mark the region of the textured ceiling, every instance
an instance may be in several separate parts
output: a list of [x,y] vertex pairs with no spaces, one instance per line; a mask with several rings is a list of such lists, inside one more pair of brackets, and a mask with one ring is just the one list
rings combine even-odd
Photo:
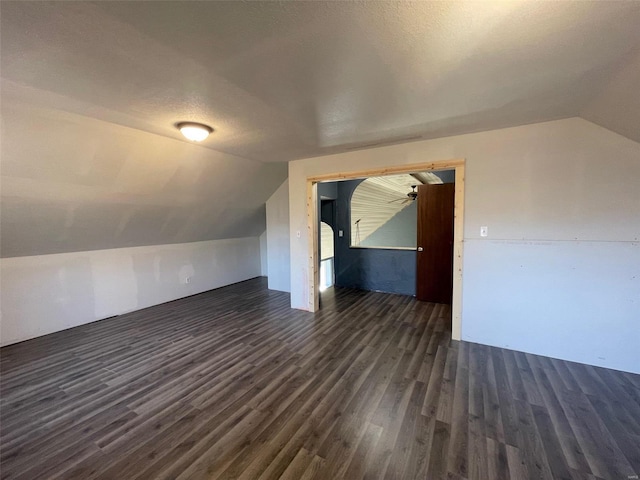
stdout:
[[[0,2],[0,68],[2,95],[2,256],[9,256],[224,238],[260,233],[263,203],[286,176],[286,165],[273,163],[387,142],[436,137],[581,115],[638,141],[640,2],[547,2],[510,0],[503,2],[40,2]],[[185,142],[173,125],[183,120],[202,121],[217,131],[199,147]]]
[[262,161],[283,161],[328,153],[346,147],[416,136],[433,137],[575,116],[614,80],[629,55],[640,46],[640,2],[549,2],[508,0],[501,2],[67,2],[2,2],[2,78],[40,90],[31,94],[56,103],[59,108],[178,139],[173,123],[186,119],[203,121],[218,129],[206,147]]

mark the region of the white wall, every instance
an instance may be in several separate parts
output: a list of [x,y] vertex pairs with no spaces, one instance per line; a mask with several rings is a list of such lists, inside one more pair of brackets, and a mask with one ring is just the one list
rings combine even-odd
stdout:
[[[209,290],[259,276],[260,272],[260,254],[258,237],[243,238],[168,245],[127,248],[35,256],[5,258],[0,261],[1,309],[0,341],[2,346],[105,318]],[[190,276],[190,284],[185,282]]]
[[260,272],[261,276],[268,276],[267,260],[268,258],[267,235],[266,229],[259,237],[260,253]]
[[[640,203],[640,144],[578,118],[372,149],[289,162],[292,307],[307,309],[308,247],[306,237],[296,238],[295,230],[306,231],[306,180],[308,176],[388,166],[461,158],[466,158],[462,335],[465,340],[640,373]],[[479,238],[480,225],[488,225],[489,237]]]
[[268,289],[291,292],[290,276],[290,252],[289,229],[289,185],[287,179],[271,197],[266,204],[267,240],[267,258],[268,280]]

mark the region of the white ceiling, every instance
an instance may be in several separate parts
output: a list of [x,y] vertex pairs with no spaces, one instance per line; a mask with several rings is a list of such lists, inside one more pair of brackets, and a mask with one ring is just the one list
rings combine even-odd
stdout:
[[[2,174],[2,256],[9,256],[241,236],[263,229],[260,207],[286,176],[286,164],[267,164],[415,137],[429,138],[581,115],[639,142],[640,2],[548,2],[511,0],[502,2],[74,2],[1,2]],[[205,122],[217,131],[200,146],[188,145],[173,125],[184,120]]]
[[282,163],[263,163],[202,148],[192,144],[77,115],[3,99],[1,212],[1,252],[3,257],[19,256],[159,244],[166,244],[260,235],[265,229],[265,202],[287,176],[287,165]]
[[31,93],[50,101],[54,93],[61,109],[179,139],[174,123],[181,120],[199,120],[218,129],[206,147],[262,161],[284,161],[332,152],[339,148],[418,135],[425,137],[442,136],[579,115],[607,86],[640,46],[640,2],[507,1],[497,2],[174,2],[2,2],[2,78],[39,90]]

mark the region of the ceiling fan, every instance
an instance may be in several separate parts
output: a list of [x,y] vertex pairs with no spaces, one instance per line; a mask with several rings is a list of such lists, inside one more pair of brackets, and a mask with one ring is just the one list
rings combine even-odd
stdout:
[[412,191],[406,194],[407,198],[403,197],[396,199],[392,200],[387,203],[400,202],[402,203],[400,204],[406,204],[416,200],[417,196],[418,196],[418,192],[416,191],[417,185],[411,185]]

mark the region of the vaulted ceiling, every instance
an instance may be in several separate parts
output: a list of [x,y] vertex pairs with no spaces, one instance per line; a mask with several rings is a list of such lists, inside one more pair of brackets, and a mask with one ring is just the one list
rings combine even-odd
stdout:
[[[264,227],[263,203],[287,175],[285,161],[387,142],[436,137],[580,115],[640,142],[640,116],[640,2],[547,2],[510,0],[497,2],[16,2],[1,1],[2,175],[2,256],[9,256],[212,239],[258,234]],[[200,121],[215,127],[215,133],[200,145],[187,144],[173,125],[182,120]]]

